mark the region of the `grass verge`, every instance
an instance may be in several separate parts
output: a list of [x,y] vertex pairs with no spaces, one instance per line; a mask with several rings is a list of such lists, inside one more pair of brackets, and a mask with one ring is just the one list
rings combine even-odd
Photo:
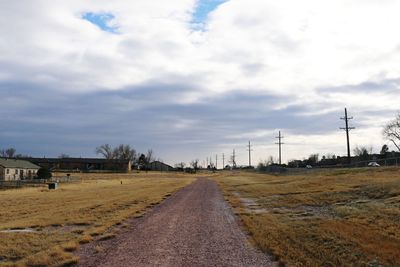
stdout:
[[[78,259],[71,253],[81,244],[89,242],[95,237],[103,235],[110,227],[132,216],[143,213],[145,209],[158,203],[174,192],[192,182],[194,176],[178,174],[156,173],[138,173],[133,174],[78,174],[82,177],[76,183],[62,184],[59,189],[50,191],[43,188],[26,188],[0,191],[0,266],[65,266],[75,263]],[[108,234],[101,238],[112,238]]]
[[242,172],[236,173],[226,172],[215,178],[221,187],[227,200],[230,202],[259,247],[289,266],[400,266],[400,168],[381,168],[379,169],[359,169],[316,172],[302,175],[288,175],[280,176]]

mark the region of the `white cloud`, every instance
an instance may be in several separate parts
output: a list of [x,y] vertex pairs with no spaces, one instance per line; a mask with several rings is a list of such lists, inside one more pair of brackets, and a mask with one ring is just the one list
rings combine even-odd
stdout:
[[[161,86],[183,84],[178,93],[151,100],[152,107],[162,104],[179,105],[203,103],[218,96],[246,91],[250,94],[262,94],[292,96],[269,104],[272,112],[300,106],[305,107],[294,116],[305,117],[318,116],[335,112],[341,113],[344,106],[359,114],[368,111],[395,111],[400,93],[400,87],[387,82],[400,79],[400,37],[397,33],[397,27],[400,23],[400,2],[395,0],[339,0],[330,2],[314,0],[297,1],[291,0],[231,0],[224,3],[211,13],[203,31],[196,31],[190,25],[197,0],[148,1],[144,0],[126,1],[87,1],[23,0],[17,1],[1,1],[0,9],[0,83],[22,83],[37,88],[43,88],[64,94],[83,94],[100,91],[123,91],[153,82]],[[118,27],[118,35],[103,31],[81,17],[86,12],[100,13],[105,12],[115,15],[111,25]],[[118,109],[126,112],[140,109],[151,102],[146,99],[123,99]],[[272,125],[267,129],[232,132],[232,136],[247,137],[255,132],[257,138],[276,128]],[[197,118],[176,119],[175,127],[187,129],[192,127]],[[376,134],[376,122],[382,123],[386,118],[382,115],[377,115],[378,119],[370,121],[371,126],[366,128],[372,136]],[[378,86],[372,91],[366,89],[365,82],[373,82]],[[331,140],[336,144],[342,141],[321,134],[321,140]],[[356,118],[363,122],[368,121],[365,114]],[[27,100],[20,99],[21,109],[27,105]],[[358,87],[357,91],[345,91],[349,87]],[[324,149],[322,141],[314,146]],[[375,142],[383,142],[377,136]]]

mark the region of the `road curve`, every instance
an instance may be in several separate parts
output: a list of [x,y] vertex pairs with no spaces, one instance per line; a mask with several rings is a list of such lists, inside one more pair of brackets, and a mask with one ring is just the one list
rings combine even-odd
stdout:
[[141,218],[132,220],[132,227],[122,234],[111,240],[102,243],[105,248],[104,252],[94,254],[88,249],[83,249],[78,253],[81,258],[78,266],[204,266],[272,266],[271,261],[269,257],[252,246],[239,226],[231,209],[225,201],[216,183],[210,179],[200,178],[176,193]]

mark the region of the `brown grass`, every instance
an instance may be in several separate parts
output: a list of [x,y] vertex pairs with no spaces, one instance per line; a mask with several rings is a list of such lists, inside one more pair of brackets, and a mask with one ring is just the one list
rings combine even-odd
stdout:
[[299,175],[284,175],[280,176],[242,172],[238,173],[227,172],[215,178],[222,188],[227,199],[232,205],[257,244],[265,251],[274,255],[289,266],[400,266],[400,168],[381,168],[379,169],[359,169],[322,171]]
[[[0,266],[63,266],[76,262],[77,258],[70,253],[80,244],[90,242],[94,237],[103,235],[110,227],[138,214],[143,214],[146,209],[162,201],[167,196],[191,182],[195,176],[169,173],[154,173],[115,174],[73,174],[74,183],[62,184],[59,189],[50,191],[43,188],[26,188],[0,191],[0,200],[1,206],[0,213]],[[33,232],[6,233],[1,231],[13,228],[33,228]]]

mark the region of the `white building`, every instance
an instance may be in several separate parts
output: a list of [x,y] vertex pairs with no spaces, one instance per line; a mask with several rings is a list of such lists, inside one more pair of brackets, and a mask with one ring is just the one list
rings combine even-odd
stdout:
[[7,181],[30,179],[31,179],[35,177],[40,167],[28,161],[24,160],[13,159],[5,158],[0,158],[0,180]]

